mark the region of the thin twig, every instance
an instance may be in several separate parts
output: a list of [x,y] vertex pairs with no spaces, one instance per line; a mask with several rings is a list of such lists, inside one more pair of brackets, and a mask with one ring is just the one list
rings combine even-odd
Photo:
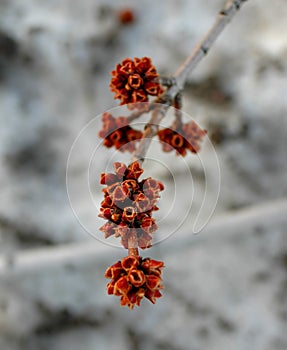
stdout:
[[243,3],[248,0],[228,0],[223,8],[219,13],[216,20],[213,25],[204,37],[196,46],[192,53],[179,68],[176,72],[174,76],[170,81],[174,82],[172,86],[167,89],[154,103],[162,103],[162,106],[158,106],[153,112],[149,122],[146,126],[143,137],[139,145],[132,158],[133,161],[137,160],[142,163],[145,157],[151,142],[152,137],[156,136],[158,129],[158,125],[163,118],[167,110],[178,94],[182,91],[190,73],[206,55],[219,35],[234,16],[240,8]]
[[137,161],[140,163],[143,163],[147,152],[151,143],[153,137],[157,134],[160,121],[163,119],[169,106],[168,104],[162,105],[164,104],[158,104],[156,108],[154,109],[150,120],[146,126],[145,125],[145,130],[141,141],[132,158],[132,162]]
[[128,241],[128,255],[133,256],[137,256],[139,255],[138,246],[138,241],[137,237],[136,232],[132,232],[132,234],[130,234]]
[[175,126],[175,130],[176,128],[176,127],[181,125],[182,123],[182,94],[180,93],[178,93],[175,98],[174,101],[173,107],[175,108],[175,121],[173,125]]
[[[184,86],[190,72],[196,67],[203,57],[205,57],[214,43],[217,38],[221,33],[226,26],[231,20],[240,8],[243,3],[248,0],[228,0],[223,9],[219,13],[215,22],[211,28],[203,38],[196,46],[191,54],[175,73],[175,77],[176,81],[177,89],[183,89]],[[174,96],[172,93],[172,99]]]
[[146,113],[148,113],[155,108],[155,107],[154,103],[150,103],[144,102],[143,103],[139,103],[138,107],[137,105],[137,110],[132,113],[127,117],[129,122],[129,123],[133,121],[141,116]]

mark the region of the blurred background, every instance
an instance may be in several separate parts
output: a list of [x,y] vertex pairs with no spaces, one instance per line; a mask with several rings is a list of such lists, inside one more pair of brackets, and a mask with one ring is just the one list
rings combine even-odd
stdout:
[[[0,349],[7,350],[149,349],[182,350],[221,349],[256,350],[285,350],[287,346],[287,198],[287,118],[287,8],[285,0],[249,0],[225,30],[207,56],[191,75],[184,91],[184,111],[206,128],[218,156],[221,175],[221,190],[215,213],[202,232],[193,236],[189,218],[181,220],[178,215],[188,207],[190,182],[186,180],[185,166],[192,170],[193,185],[198,191],[194,198],[195,211],[200,208],[206,184],[206,176],[192,155],[187,156],[184,163],[173,155],[162,155],[158,145],[153,145],[150,155],[160,158],[170,171],[149,162],[145,172],[164,182],[167,190],[160,201],[159,232],[166,238],[170,233],[170,225],[182,224],[171,237],[142,255],[165,260],[164,295],[154,306],[145,300],[141,307],[132,311],[120,307],[118,298],[106,295],[104,272],[107,267],[125,255],[125,251],[102,243],[86,231],[86,226],[92,227],[95,233],[104,222],[97,218],[97,208],[102,196],[97,175],[106,168],[114,152],[103,148],[95,154],[91,185],[95,207],[81,185],[86,182],[87,167],[100,125],[99,114],[118,105],[109,90],[110,71],[126,57],[150,57],[162,76],[172,75],[212,24],[224,1],[192,0],[141,1],[89,0],[76,1],[68,0],[0,0],[0,269]],[[71,147],[80,130],[95,117],[94,126],[75,151],[69,174],[79,218],[75,217],[68,199],[66,187],[66,164]],[[210,177],[208,197],[213,203],[218,187],[212,181],[217,165],[209,149],[203,150],[206,170]],[[172,207],[167,218],[162,218],[171,206],[172,196],[179,198],[183,206]],[[119,154],[117,160],[128,160],[128,155]]]

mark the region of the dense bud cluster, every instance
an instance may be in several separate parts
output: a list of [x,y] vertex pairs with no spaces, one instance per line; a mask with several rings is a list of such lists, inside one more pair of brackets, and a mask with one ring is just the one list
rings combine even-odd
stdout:
[[185,156],[188,150],[193,153],[197,153],[200,149],[200,144],[204,136],[206,135],[207,131],[202,129],[193,121],[185,124],[179,124],[176,129],[168,128],[158,131],[158,136],[162,144],[162,148],[164,152],[170,152],[176,149],[176,154],[181,154],[179,155]]
[[154,260],[147,258],[143,259],[139,256],[127,256],[108,268],[105,274],[105,278],[109,278],[112,280],[107,285],[107,290],[108,294],[113,294],[121,297],[121,305],[123,306],[127,305],[131,310],[135,305],[140,306],[141,300],[145,297],[153,303],[155,303],[157,298],[161,297],[160,289],[162,289],[161,271],[164,266],[163,262]]
[[130,126],[128,118],[123,116],[115,118],[109,113],[107,112],[102,115],[102,128],[99,132],[99,136],[104,139],[103,145],[109,148],[114,146],[114,147],[122,152],[126,151],[133,152],[135,149],[135,141],[136,141],[142,138],[143,134],[142,132],[134,129]]
[[127,58],[123,60],[121,64],[117,64],[116,69],[111,72],[112,77],[110,87],[111,91],[115,93],[115,99],[121,99],[121,105],[125,104],[141,102],[148,102],[148,95],[159,96],[163,91],[163,90],[158,81],[158,74],[150,58],[146,57],[142,58],[134,58],[134,60]]
[[106,238],[112,235],[117,237],[121,237],[121,243],[127,249],[129,248],[128,243],[131,236],[135,237],[137,246],[143,249],[151,246],[152,238],[151,234],[156,231],[157,227],[155,220],[152,216],[152,212],[158,209],[156,203],[159,197],[159,192],[164,189],[162,183],[150,177],[141,181],[138,180],[143,172],[138,162],[134,162],[128,166],[122,163],[116,162],[114,166],[115,173],[102,173],[100,183],[107,186],[103,189],[104,195],[104,199],[101,204],[100,212],[99,216],[109,221],[99,229],[105,233]]

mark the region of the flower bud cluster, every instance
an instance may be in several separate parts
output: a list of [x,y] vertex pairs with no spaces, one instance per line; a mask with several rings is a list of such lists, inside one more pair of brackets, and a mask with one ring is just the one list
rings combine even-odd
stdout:
[[[149,57],[137,58],[137,57],[133,59],[127,58],[119,64],[117,64],[116,69],[111,72],[112,77],[110,85],[111,91],[115,93],[114,99],[120,99],[121,105],[125,104],[141,102],[148,102],[148,95],[158,96],[164,91],[158,81],[158,74],[154,65]],[[129,107],[133,109],[133,106]]]
[[153,303],[155,303],[157,298],[161,297],[160,289],[162,289],[161,271],[164,266],[163,262],[154,260],[147,258],[144,259],[139,256],[127,256],[122,259],[107,269],[105,275],[106,278],[110,278],[112,280],[107,285],[107,290],[108,294],[112,294],[121,297],[121,306],[127,306],[131,309],[133,309],[135,305],[140,306],[141,300],[145,297]]
[[134,129],[130,127],[129,123],[128,118],[122,116],[117,118],[113,117],[110,113],[107,112],[102,115],[102,128],[99,133],[99,137],[104,138],[103,144],[109,148],[113,146],[122,152],[126,151],[133,152],[135,149],[135,142],[142,138],[143,134],[142,132]]
[[180,124],[175,128],[168,128],[158,131],[158,135],[159,139],[162,144],[162,148],[164,152],[172,152],[175,148],[177,156],[178,155],[186,156],[188,150],[193,153],[197,153],[200,149],[200,144],[204,136],[206,135],[207,131],[202,129],[193,121],[185,124],[178,123]]
[[104,232],[106,238],[112,235],[116,237],[121,237],[121,242],[125,249],[129,248],[128,241],[134,236],[135,245],[143,249],[147,248],[151,246],[152,238],[151,234],[155,232],[157,228],[155,220],[152,216],[152,212],[158,209],[156,205],[160,193],[164,188],[163,184],[150,177],[140,181],[138,180],[143,171],[138,162],[134,162],[128,166],[117,161],[114,165],[115,173],[102,173],[100,183],[107,186],[103,189],[104,195],[104,199],[101,203],[100,213],[99,216],[109,221],[99,229]]
[[[162,150],[165,152],[170,152],[175,150],[177,155],[185,156],[187,152],[198,153],[200,149],[200,144],[207,132],[206,130],[200,128],[198,124],[194,121],[184,124],[180,123],[175,127],[171,127],[159,130],[157,134],[162,146]],[[143,137],[143,133],[130,127],[128,119],[129,118],[123,117],[114,118],[110,113],[104,113],[102,117],[103,126],[99,134],[100,137],[104,138],[104,145],[109,148],[114,146],[114,147],[122,152],[126,151],[133,152],[136,148],[136,141],[139,141]]]

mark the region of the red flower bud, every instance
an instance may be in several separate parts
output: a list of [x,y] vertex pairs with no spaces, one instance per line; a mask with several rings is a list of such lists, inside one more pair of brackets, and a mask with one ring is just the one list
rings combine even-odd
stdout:
[[121,260],[122,266],[126,271],[128,271],[137,267],[139,263],[139,258],[135,256],[127,256]]
[[103,184],[110,185],[118,181],[118,177],[114,174],[110,173],[102,173],[101,175],[100,184]]
[[127,169],[126,165],[122,163],[118,162],[115,162],[114,164],[114,168],[115,172],[119,177],[123,178]]
[[143,173],[143,169],[140,166],[138,162],[133,162],[130,166],[129,164],[128,171],[126,177],[129,179],[133,179],[137,180],[141,175]]
[[132,270],[131,270],[128,275],[128,279],[131,283],[133,286],[138,287],[142,286],[145,282],[146,281],[145,276],[143,272],[139,270],[134,270],[136,269]]
[[114,286],[114,294],[117,295],[127,294],[132,287],[130,283],[128,281],[127,276],[121,276],[117,281]]
[[115,119],[110,113],[104,113],[102,117],[102,130],[100,130],[99,135],[102,138],[104,138],[104,145],[109,148],[114,146],[114,147],[122,152],[127,151],[133,152],[135,149],[135,141],[141,139],[143,135],[141,131],[135,130],[130,126],[127,118],[122,116]]
[[177,129],[173,130],[169,128],[158,131],[158,136],[162,144],[162,148],[164,152],[169,152],[175,149],[177,154],[184,156],[186,155],[186,149],[193,153],[197,153],[200,149],[200,144],[203,138],[206,134],[206,130],[202,130],[194,121],[192,121],[186,124],[182,124],[178,125]]
[[[108,294],[113,294],[121,297],[121,306],[127,306],[131,309],[133,309],[135,305],[140,306],[141,300],[145,297],[153,303],[161,296],[160,289],[162,289],[161,271],[163,267],[163,262],[152,260],[147,258],[143,260],[140,256],[127,256],[120,261],[108,268],[105,274],[105,278],[110,278],[111,280],[107,285],[107,290]],[[158,266],[156,269],[156,274],[151,274],[146,270],[148,269],[142,265],[154,265]]]
[[[163,91],[163,90],[158,81],[158,75],[156,70],[152,63],[151,59],[147,57],[140,58],[136,58],[132,60],[128,58],[122,61],[122,63],[117,65],[115,70],[111,72],[112,77],[110,85],[111,91],[115,93],[115,98],[120,99],[122,105],[124,104],[142,102],[148,101],[148,95],[159,96]],[[133,109],[133,106],[129,107]]]
[[125,207],[122,215],[122,219],[126,221],[131,222],[133,221],[137,214],[136,210],[132,207]]
[[134,22],[134,14],[132,10],[128,8],[122,10],[118,13],[118,17],[121,24],[126,25],[131,23]]
[[101,183],[107,183],[107,186],[103,190],[105,197],[101,204],[100,212],[99,216],[110,221],[99,229],[104,232],[106,238],[112,235],[116,237],[121,237],[121,242],[125,249],[129,249],[129,239],[133,236],[134,243],[134,247],[138,246],[143,249],[150,247],[152,242],[152,238],[151,234],[155,232],[157,228],[156,222],[151,216],[153,211],[157,210],[156,203],[159,197],[159,192],[163,190],[164,186],[160,182],[150,178],[145,179],[140,182],[138,180],[143,171],[138,162],[134,162],[127,167],[124,163],[116,162],[114,164],[115,174],[107,173],[101,174]]

